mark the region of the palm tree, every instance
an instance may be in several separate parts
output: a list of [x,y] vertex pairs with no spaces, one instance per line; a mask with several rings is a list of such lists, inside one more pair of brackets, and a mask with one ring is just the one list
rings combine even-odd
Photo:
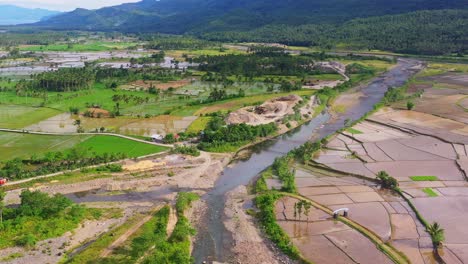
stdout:
[[433,243],[434,249],[438,248],[442,243],[445,239],[444,230],[437,222],[434,222],[432,225],[428,226],[427,230],[428,232],[431,236]]

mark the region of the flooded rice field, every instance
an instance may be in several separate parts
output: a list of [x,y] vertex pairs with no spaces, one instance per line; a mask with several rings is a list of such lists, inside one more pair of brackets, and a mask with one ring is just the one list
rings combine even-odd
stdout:
[[[440,255],[446,263],[467,263],[468,235],[464,224],[468,219],[468,184],[467,180],[468,157],[467,124],[417,111],[410,111],[383,109],[347,131],[334,137],[314,161],[329,168],[372,178],[380,171],[384,171],[398,180],[405,196],[413,202],[419,212],[429,223],[438,222],[445,230],[446,241]],[[407,255],[413,263],[427,263],[431,242],[418,220],[413,224],[408,217],[390,215],[392,230],[392,244]],[[401,206],[396,207],[390,203],[397,214],[407,211],[415,221],[414,215],[405,203],[399,202]],[[339,199],[340,202],[357,201],[354,196]],[[324,204],[337,202],[336,198],[328,199],[321,197]],[[372,229],[372,223],[366,223],[366,218],[356,220]],[[415,223],[417,233],[410,230]],[[386,210],[392,214],[390,207],[385,206]],[[373,209],[376,216],[379,210]],[[382,236],[378,231],[374,231]]]
[[[22,61],[12,61],[5,65],[0,65],[0,76],[18,76],[16,77],[27,76],[43,72],[56,70],[60,68],[77,68],[84,67],[86,62],[103,61],[98,63],[97,65],[102,67],[121,68],[139,68],[144,66],[142,65],[132,65],[129,63],[129,59],[134,58],[139,58],[151,55],[151,51],[107,51],[103,52],[38,52],[34,53],[38,60],[32,60],[28,62]],[[198,65],[192,63],[175,61],[173,57],[165,57],[164,62],[157,64],[151,65],[166,68],[182,69]]]

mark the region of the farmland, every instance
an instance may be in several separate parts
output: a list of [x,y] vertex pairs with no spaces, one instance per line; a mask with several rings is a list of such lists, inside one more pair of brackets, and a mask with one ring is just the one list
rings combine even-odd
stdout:
[[[459,248],[466,249],[468,242],[465,238],[465,234],[460,232],[463,221],[453,221],[453,219],[466,219],[466,213],[455,208],[463,208],[467,206],[464,196],[466,192],[467,152],[467,120],[465,111],[457,106],[457,101],[465,97],[467,92],[466,65],[452,64],[429,63],[428,67],[420,72],[409,84],[396,90],[399,95],[388,93],[384,99],[385,105],[372,113],[364,120],[333,136],[306,167],[312,170],[312,174],[319,168],[332,171],[341,175],[354,174],[373,181],[378,174],[387,173],[396,181],[402,196],[390,196],[381,189],[379,197],[366,194],[349,193],[343,196],[338,193],[346,188],[336,183],[336,189],[328,189],[327,193],[334,192],[334,196],[322,194],[319,187],[303,190],[308,197],[324,204],[330,204],[331,208],[347,207],[354,211],[351,218],[366,226],[385,240],[389,230],[391,234],[391,242],[397,250],[401,250],[414,262],[425,261],[439,257],[424,252],[432,252],[432,247],[426,247],[422,242],[428,239],[424,230],[435,223],[445,227],[445,242],[438,250],[442,259],[448,263],[453,256],[463,262],[467,261],[466,256]],[[372,222],[361,210],[373,210],[375,219],[379,213],[380,221]],[[411,99],[415,106],[410,108],[407,103]],[[411,216],[411,211],[417,213],[418,217]],[[383,204],[384,210],[376,208]],[[432,240],[436,241],[437,237],[432,236]],[[354,205],[361,202],[367,204]],[[375,208],[370,209],[371,203]]]
[[[89,218],[70,234],[55,233],[38,242],[39,252],[34,257],[43,262],[60,262],[79,263],[83,261],[158,261],[162,258],[180,259],[180,263],[189,263],[190,252],[189,238],[196,235],[194,228],[206,238],[203,219],[195,219],[194,215],[207,216],[217,206],[226,204],[227,228],[231,233],[238,218],[240,226],[233,252],[247,263],[255,263],[261,258],[274,263],[274,253],[262,243],[249,244],[260,254],[247,256],[242,248],[249,243],[266,239],[257,233],[257,227],[244,212],[242,200],[252,202],[246,190],[234,190],[224,204],[224,195],[193,202],[194,209],[179,208],[192,194],[180,194],[187,190],[202,195],[217,187],[217,180],[225,181],[229,174],[223,172],[228,165],[238,171],[237,163],[230,163],[236,152],[249,163],[248,170],[238,172],[226,181],[251,179],[259,168],[263,169],[273,161],[273,155],[252,165],[251,157],[278,141],[280,149],[269,152],[276,157],[304,143],[335,118],[360,107],[371,108],[363,93],[354,96],[353,91],[377,82],[373,78],[396,67],[400,76],[408,76],[413,72],[404,68],[416,62],[397,62],[388,58],[290,53],[274,46],[251,44],[234,45],[206,42],[189,39],[168,38],[161,41],[111,42],[107,40],[20,46],[20,50],[38,52],[42,57],[30,61],[28,66],[39,71],[30,75],[22,71],[2,79],[0,94],[0,128],[16,128],[24,133],[0,132],[0,173],[9,180],[6,186],[5,204],[16,205],[21,201],[19,189],[32,187],[49,195],[61,193],[74,202],[113,215],[102,218]],[[364,218],[362,204],[382,202],[381,193],[376,189],[353,182],[347,176],[345,187],[339,189],[333,204],[314,191],[311,185],[297,186],[301,194],[334,208],[342,201],[353,202],[357,222]],[[351,258],[363,261],[377,259],[386,264],[387,256],[355,229],[340,224],[340,232],[336,236],[324,229],[313,239],[331,239],[353,241],[353,248],[345,249],[338,245],[331,249],[333,254],[344,249]],[[0,250],[0,258],[14,258],[19,261],[32,261],[29,247]],[[379,235],[388,231],[385,221],[379,224],[369,221],[362,223]],[[367,259],[354,250],[356,246],[365,247],[371,255]],[[348,128],[353,136],[366,135],[366,129]],[[39,63],[59,64],[40,73]],[[364,209],[378,210],[379,220],[384,219],[380,206],[369,206]],[[289,234],[293,227],[286,221],[279,225]],[[357,160],[359,152],[345,156],[346,161]],[[438,189],[420,191],[434,197]],[[323,179],[329,186],[336,183],[335,178]],[[315,261],[319,256],[312,252],[306,256]],[[199,248],[196,243],[193,255],[196,260]],[[310,245],[298,244],[298,249],[305,249]],[[132,137],[126,138],[104,133],[112,133]],[[411,176],[432,174],[418,172]],[[394,83],[390,76],[385,82]],[[294,165],[299,174],[304,172]],[[324,214],[319,209],[313,214]],[[10,68],[3,73],[15,72]],[[188,221],[196,223],[192,228]],[[159,143],[148,142],[151,138]],[[152,230],[151,241],[147,240]],[[219,227],[218,218],[214,226]],[[311,220],[310,225],[319,224]]]
[[0,132],[0,160],[3,161],[12,159],[17,157],[24,158],[28,158],[33,154],[39,157],[48,152],[65,151],[69,149],[76,148],[88,149],[92,152],[99,154],[108,153],[126,153],[130,157],[137,157],[160,152],[167,148],[147,144],[110,136],[77,135],[71,136],[40,135]]

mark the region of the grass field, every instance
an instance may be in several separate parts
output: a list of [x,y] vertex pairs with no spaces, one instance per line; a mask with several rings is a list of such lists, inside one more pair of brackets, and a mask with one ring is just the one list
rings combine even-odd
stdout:
[[159,146],[143,143],[121,138],[112,136],[102,136],[98,135],[90,138],[76,145],[76,147],[88,149],[98,154],[109,153],[123,153],[127,154],[127,156],[132,158],[137,157],[148,155],[154,153],[158,153],[167,150],[167,148]]
[[25,127],[36,123],[40,121],[57,115],[61,113],[60,111],[54,109],[48,108],[36,108],[27,106],[15,105],[8,105],[0,104],[0,128],[20,129]]
[[410,179],[413,181],[437,181],[439,180],[437,176],[410,176]]
[[424,188],[421,190],[425,193],[430,197],[436,197],[439,195],[431,188]]
[[28,158],[33,154],[40,156],[48,152],[59,151],[69,149],[93,136],[60,136],[38,135],[0,132],[0,161],[8,160],[19,157],[24,158]]
[[210,117],[200,117],[196,120],[188,127],[187,132],[190,133],[199,133],[199,132],[204,130],[209,122],[212,118]]
[[427,77],[441,74],[446,73],[450,71],[453,71],[467,73],[468,71],[468,65],[464,64],[446,63],[429,63],[428,67],[418,74],[419,77]]
[[346,131],[352,134],[362,134],[364,133],[356,129],[352,128],[348,128]]
[[33,154],[40,156],[48,152],[61,151],[77,147],[88,149],[99,154],[106,153],[125,153],[130,157],[136,157],[161,152],[168,148],[143,143],[121,138],[111,136],[95,135],[97,136],[87,135],[65,136],[41,135],[37,135],[13,133],[8,133],[0,132],[0,161],[10,160],[17,157],[28,158]]
[[212,56],[216,56],[234,54],[236,55],[241,54],[245,54],[246,52],[237,49],[229,48],[222,51],[218,48],[205,48],[207,49],[193,50],[169,50],[165,52],[167,56],[168,56],[172,57],[176,59],[183,60],[183,56],[184,54],[190,56],[199,56],[203,55]]
[[22,51],[36,51],[34,52],[43,51],[57,51],[55,52],[64,51],[76,52],[85,51],[105,51],[125,49],[138,45],[135,43],[119,42],[89,42],[91,43],[79,44],[74,44],[70,45],[66,44],[41,45],[29,45],[21,46],[20,49]]
[[364,65],[364,66],[373,68],[378,71],[386,71],[390,69],[391,67],[395,65],[395,64],[390,62],[379,60],[364,60],[360,61],[344,60],[340,60],[341,63],[345,64],[349,64],[356,63]]

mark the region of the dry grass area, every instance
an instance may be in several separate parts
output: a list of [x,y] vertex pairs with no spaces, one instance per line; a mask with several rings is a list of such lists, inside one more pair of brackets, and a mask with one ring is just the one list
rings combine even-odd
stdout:
[[129,135],[148,136],[155,134],[161,134],[176,133],[184,131],[189,127],[191,123],[197,119],[197,117],[193,116],[184,117],[168,115],[162,115],[150,118],[142,118],[138,119],[121,117],[117,118],[82,118],[82,125],[85,130],[94,130],[103,127],[108,131]]

